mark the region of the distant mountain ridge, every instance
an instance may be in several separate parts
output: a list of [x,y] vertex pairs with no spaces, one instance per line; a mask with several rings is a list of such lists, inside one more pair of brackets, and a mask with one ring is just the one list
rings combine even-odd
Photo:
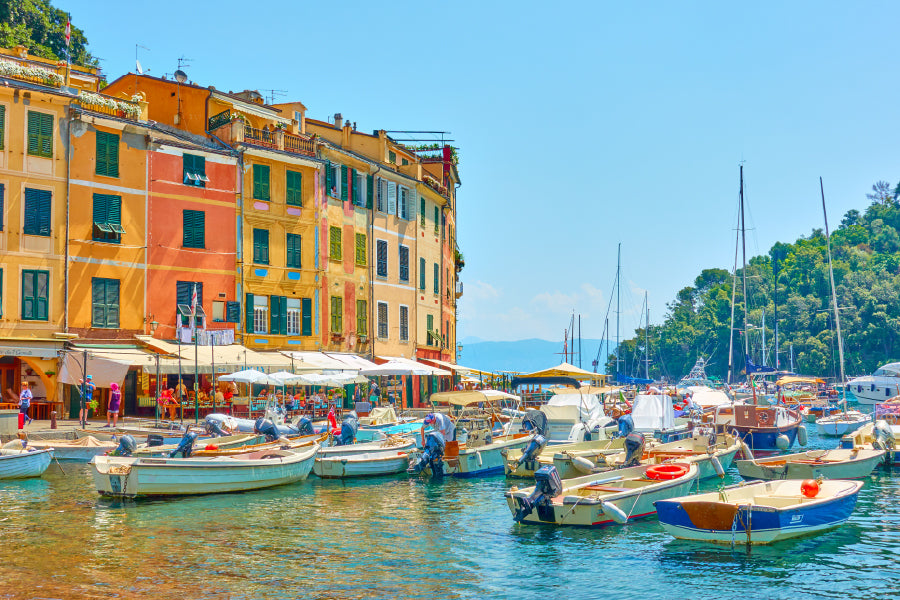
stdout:
[[[562,341],[550,341],[539,339],[530,339],[514,341],[471,341],[479,338],[468,337],[462,339],[463,350],[458,359],[459,364],[464,366],[492,372],[507,371],[532,372],[560,364],[565,360]],[[593,370],[592,363],[602,342],[598,339],[581,339],[581,348],[580,367],[589,371]],[[575,340],[575,356],[568,361],[579,367],[578,340]],[[601,356],[601,368],[609,351],[604,348],[604,352]]]

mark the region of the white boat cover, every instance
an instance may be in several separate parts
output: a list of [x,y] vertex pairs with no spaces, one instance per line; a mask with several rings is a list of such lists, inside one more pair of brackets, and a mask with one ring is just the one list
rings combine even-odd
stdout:
[[573,422],[585,422],[605,417],[599,397],[595,394],[565,393],[552,396],[546,404],[539,409],[546,414],[549,420],[554,421],[567,420]]
[[640,394],[635,397],[631,413],[635,429],[639,431],[650,431],[670,429],[674,428],[674,411],[670,397],[663,395],[650,395]]
[[724,392],[704,386],[690,386],[686,389],[691,392],[691,400],[696,404],[704,408],[714,407],[731,404],[732,400]]

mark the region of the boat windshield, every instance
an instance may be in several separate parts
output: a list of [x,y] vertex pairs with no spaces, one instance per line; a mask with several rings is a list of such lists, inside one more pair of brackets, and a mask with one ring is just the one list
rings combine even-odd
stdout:
[[887,364],[881,367],[874,372],[874,376],[891,377],[900,377],[900,362],[893,363]]

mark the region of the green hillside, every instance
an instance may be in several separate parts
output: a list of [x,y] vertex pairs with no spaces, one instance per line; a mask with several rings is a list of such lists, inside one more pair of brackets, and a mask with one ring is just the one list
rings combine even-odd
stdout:
[[[66,55],[65,30],[68,16],[64,11],[54,8],[48,0],[0,0],[0,47],[10,48],[20,44],[26,46],[31,54],[45,58],[64,60]],[[72,24],[71,28],[70,55],[72,63],[87,66],[96,66],[97,62],[87,50],[87,40],[83,32]]]
[[[833,262],[845,356],[845,369],[848,376],[869,373],[883,363],[900,359],[900,190],[879,181],[868,196],[872,204],[862,213],[851,209],[836,228],[831,218]],[[765,336],[768,365],[774,365],[774,327],[776,275],[781,369],[789,368],[789,351],[793,345],[794,372],[831,378],[840,372],[831,298],[825,233],[819,228],[791,244],[777,242],[766,256],[756,256],[748,261],[748,322],[750,326],[750,358],[759,365],[762,360],[762,320],[766,318]],[[699,354],[709,358],[708,374],[725,378],[728,369],[729,325],[731,313],[732,275],[723,269],[703,269],[692,285],[679,291],[675,300],[667,305],[667,315],[662,325],[650,325],[651,377],[678,379],[689,371]],[[744,301],[739,268],[735,303],[734,372],[742,374],[744,362]],[[640,372],[637,363],[644,358],[644,328],[620,348],[626,374]],[[614,372],[615,355],[609,356],[609,372]]]

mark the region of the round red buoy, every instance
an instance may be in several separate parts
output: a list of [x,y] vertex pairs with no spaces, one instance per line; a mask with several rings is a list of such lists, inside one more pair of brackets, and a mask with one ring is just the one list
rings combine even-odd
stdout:
[[800,488],[802,493],[805,497],[812,498],[816,497],[820,491],[820,487],[817,481],[811,479],[807,479],[802,482]]
[[219,449],[217,445],[213,444],[208,444],[205,448],[205,450],[210,451],[214,451]]

